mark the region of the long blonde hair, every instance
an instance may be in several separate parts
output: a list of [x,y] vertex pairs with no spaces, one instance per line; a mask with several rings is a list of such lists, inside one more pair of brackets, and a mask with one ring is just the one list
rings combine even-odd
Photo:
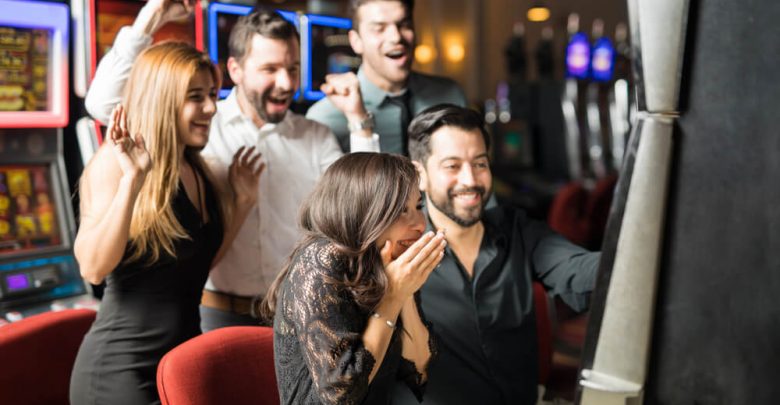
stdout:
[[[179,187],[180,174],[179,153],[186,146],[179,141],[177,124],[190,81],[200,70],[207,70],[211,73],[216,87],[220,85],[220,74],[207,55],[184,43],[168,42],[150,47],[140,55],[135,63],[125,88],[124,102],[128,116],[128,129],[131,134],[142,133],[147,148],[151,156],[152,166],[136,199],[129,237],[131,248],[131,254],[127,261],[137,260],[148,255],[148,264],[157,261],[163,252],[175,257],[174,240],[188,238],[187,233],[177,219],[172,208],[172,203]],[[206,181],[213,180],[196,150],[185,150],[192,163],[200,168],[202,173],[207,173]]]

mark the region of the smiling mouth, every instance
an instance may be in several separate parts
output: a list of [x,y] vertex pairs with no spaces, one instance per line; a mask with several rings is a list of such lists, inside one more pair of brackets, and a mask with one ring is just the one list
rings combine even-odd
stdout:
[[266,97],[267,101],[273,104],[281,105],[285,105],[290,101],[290,97],[288,96],[281,96],[283,97],[276,96],[270,96],[270,95]]
[[406,48],[402,48],[404,49],[400,49],[394,50],[385,54],[385,56],[389,58],[394,60],[398,60],[405,59],[408,55]]
[[210,126],[210,121],[193,121],[192,124],[193,127],[199,129],[208,130]]
[[480,201],[482,196],[481,193],[475,192],[459,192],[452,195],[453,198],[466,203],[476,203]]

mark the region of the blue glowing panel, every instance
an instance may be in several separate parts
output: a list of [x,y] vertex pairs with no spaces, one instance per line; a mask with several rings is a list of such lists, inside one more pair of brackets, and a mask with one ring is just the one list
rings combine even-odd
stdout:
[[613,75],[615,50],[610,40],[606,37],[602,37],[597,40],[593,46],[591,62],[591,74],[594,81],[606,82],[611,80]]
[[[225,99],[234,85],[227,72],[228,46],[228,42],[231,30],[240,16],[246,15],[251,13],[254,8],[250,6],[219,3],[210,3],[208,10],[208,49],[210,57],[220,68],[223,75],[222,88],[218,96]],[[300,32],[300,27],[297,14],[294,12],[283,10],[276,10],[284,19],[292,23]],[[297,91],[295,97],[299,97]]]
[[586,34],[580,32],[573,35],[567,47],[566,54],[566,73],[568,77],[572,77],[580,79],[587,79],[588,77],[590,61],[590,54],[591,48]]
[[357,71],[360,64],[360,59],[354,52],[349,44],[348,33],[351,28],[351,19],[309,14],[302,17],[302,47],[303,51],[302,66],[302,88],[305,100],[313,101],[321,99],[324,95],[319,89],[324,82],[326,74],[335,73],[342,73],[350,71]]

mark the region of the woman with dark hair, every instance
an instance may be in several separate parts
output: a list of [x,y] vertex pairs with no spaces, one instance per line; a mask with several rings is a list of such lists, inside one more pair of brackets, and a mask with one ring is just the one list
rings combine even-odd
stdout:
[[404,381],[420,399],[429,361],[435,351],[428,325],[424,323],[415,294],[442,258],[446,243],[443,234],[426,233],[416,170],[409,159],[395,155],[372,153],[353,153],[340,158],[325,173],[312,194],[301,208],[300,224],[306,235],[292,254],[290,262],[273,284],[264,303],[264,315],[274,318],[274,344],[276,372],[282,404],[315,403],[338,404],[387,403],[391,388],[397,378]]

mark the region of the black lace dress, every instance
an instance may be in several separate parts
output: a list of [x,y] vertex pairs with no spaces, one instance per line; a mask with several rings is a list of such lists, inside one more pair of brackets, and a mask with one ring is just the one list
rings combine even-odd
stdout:
[[[369,375],[375,363],[375,359],[362,343],[362,336],[370,316],[369,312],[360,309],[347,290],[326,282],[344,271],[345,264],[333,245],[325,240],[316,240],[298,250],[293,259],[291,269],[280,289],[274,323],[274,338],[275,366],[282,404],[389,404],[392,388],[397,380],[403,380],[418,398],[422,397],[424,386],[414,364],[401,356],[402,350],[401,334],[403,328],[400,322],[393,335],[382,364],[372,382],[368,383]],[[436,351],[429,324],[429,344],[433,362]]]
[[176,259],[166,256],[149,266],[122,262],[106,279],[107,284],[96,320],[82,343],[75,364],[71,380],[70,400],[72,405],[95,404],[146,404],[159,403],[156,381],[157,364],[163,355],[176,346],[200,333],[199,302],[212,260],[220,246],[223,236],[223,226],[215,194],[206,180],[205,200],[210,222],[203,224],[200,215],[180,185],[173,202],[173,211],[191,239],[175,241]]

